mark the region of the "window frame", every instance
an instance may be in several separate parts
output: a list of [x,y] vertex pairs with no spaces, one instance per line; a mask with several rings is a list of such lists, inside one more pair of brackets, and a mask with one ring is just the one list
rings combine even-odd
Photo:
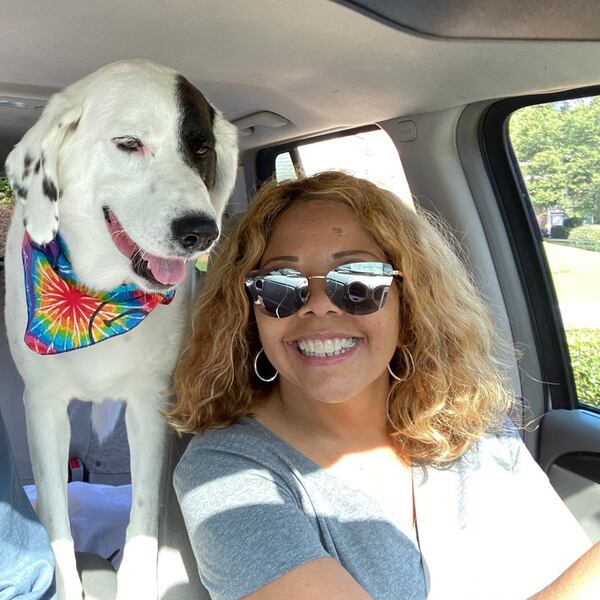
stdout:
[[572,90],[503,99],[490,105],[482,117],[478,133],[480,147],[486,171],[497,201],[519,276],[535,338],[536,350],[540,366],[545,397],[550,399],[550,409],[586,409],[600,414],[600,410],[577,399],[576,387],[564,328],[551,272],[542,244],[543,239],[535,215],[533,206],[510,141],[509,130],[509,117],[517,110],[533,105],[600,95],[600,85]]

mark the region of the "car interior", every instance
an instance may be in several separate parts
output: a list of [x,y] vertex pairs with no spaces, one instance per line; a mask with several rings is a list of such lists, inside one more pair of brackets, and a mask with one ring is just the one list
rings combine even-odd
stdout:
[[[581,385],[569,322],[600,336],[600,298],[592,289],[588,304],[564,304],[547,249],[549,242],[540,229],[525,162],[520,166],[510,116],[526,107],[552,103],[564,112],[591,107],[600,90],[600,5],[593,0],[549,4],[541,0],[430,0],[418,2],[391,0],[268,0],[215,2],[187,0],[169,2],[29,3],[10,0],[4,3],[0,71],[0,178],[7,154],[39,116],[51,94],[113,60],[145,57],[179,70],[239,129],[240,158],[235,189],[225,213],[227,218],[243,212],[260,184],[273,176],[282,179],[339,167],[388,187],[418,210],[428,210],[451,227],[475,280],[493,312],[499,340],[498,351],[521,404],[512,417],[520,426],[524,441],[560,495],[593,541],[600,540],[600,377],[599,344],[586,349],[592,379]],[[172,472],[189,439],[172,434],[164,474],[159,560],[159,587],[161,600],[196,600],[210,597],[202,587],[171,481]],[[90,404],[76,400],[70,407],[72,427],[70,485],[85,492],[86,486],[125,486],[130,483],[128,449],[122,414],[113,434],[101,445],[90,428]],[[25,487],[33,484],[22,400],[23,385],[9,354],[2,309],[0,319],[0,407]],[[115,553],[82,549],[102,557],[83,573],[84,584],[104,598],[114,597]],[[2,227],[6,228],[9,204],[0,207],[0,305],[12,300],[4,295]],[[107,528],[122,527],[128,515],[126,502],[113,522],[107,517]],[[580,214],[583,223],[598,228],[598,199],[596,213]],[[595,278],[600,281],[600,261],[587,272],[588,289]],[[578,251],[596,261],[600,246]],[[201,293],[203,272],[197,271],[196,291]],[[600,143],[600,121],[592,135]],[[507,353],[503,341],[518,350]]]

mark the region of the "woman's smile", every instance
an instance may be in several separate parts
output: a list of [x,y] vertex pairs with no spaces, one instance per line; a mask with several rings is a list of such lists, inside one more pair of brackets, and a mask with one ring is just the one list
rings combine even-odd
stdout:
[[317,366],[326,366],[339,363],[349,359],[354,356],[361,346],[362,338],[339,332],[323,332],[319,333],[312,333],[303,335],[285,343],[290,347],[299,355],[299,359],[308,365]]

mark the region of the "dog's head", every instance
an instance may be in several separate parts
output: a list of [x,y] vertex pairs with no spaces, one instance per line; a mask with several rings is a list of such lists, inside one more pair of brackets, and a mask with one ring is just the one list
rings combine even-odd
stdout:
[[219,235],[222,213],[235,181],[237,165],[237,131],[182,75],[171,69],[143,60],[115,62],[73,84],[51,98],[41,117],[11,152],[6,163],[7,175],[17,199],[23,204],[24,226],[35,243],[44,244],[53,239],[59,230],[68,247],[73,268],[84,283],[96,289],[107,289],[129,280],[150,291],[163,291],[179,283],[185,276],[184,263],[208,250]]

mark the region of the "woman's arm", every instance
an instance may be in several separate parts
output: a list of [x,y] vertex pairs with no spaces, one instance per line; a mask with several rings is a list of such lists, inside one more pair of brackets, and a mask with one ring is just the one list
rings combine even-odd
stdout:
[[305,564],[285,574],[252,594],[246,596],[243,600],[280,600],[284,598],[288,600],[371,600],[370,596],[338,562],[331,558],[322,558]]
[[600,542],[598,542],[551,584],[533,596],[528,600],[597,600],[600,596]]

